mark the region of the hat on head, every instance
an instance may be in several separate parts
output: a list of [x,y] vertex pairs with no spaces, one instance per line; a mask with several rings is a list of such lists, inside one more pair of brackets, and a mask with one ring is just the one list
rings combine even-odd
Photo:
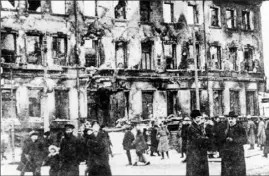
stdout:
[[230,111],[228,115],[226,115],[226,117],[230,117],[237,118],[239,116],[237,115],[236,114],[234,111]]
[[64,124],[66,125],[63,127],[68,128],[74,129],[75,127],[73,124],[69,123],[68,124]]
[[49,147],[49,151],[54,150],[57,152],[59,152],[59,148],[58,147],[54,145],[50,145]]
[[190,121],[191,119],[189,117],[185,117],[184,120],[185,121]]
[[32,131],[29,133],[30,137],[34,135],[38,135],[37,136],[40,134],[36,131]]
[[199,116],[201,116],[201,114],[199,110],[192,110],[191,115],[190,114],[191,118],[195,118]]

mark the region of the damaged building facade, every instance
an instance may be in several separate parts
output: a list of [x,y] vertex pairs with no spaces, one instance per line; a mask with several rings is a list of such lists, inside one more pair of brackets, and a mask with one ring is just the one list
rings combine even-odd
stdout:
[[[1,37],[2,53],[1,64],[3,68],[2,81],[2,112],[3,118],[17,118],[22,125],[29,126],[29,122],[36,121],[43,121],[45,130],[49,128],[49,124],[56,119],[67,119],[77,122],[81,119],[97,120],[102,124],[114,126],[117,119],[124,117],[131,120],[167,117],[171,114],[189,115],[190,111],[195,108],[194,59],[197,59],[197,65],[199,80],[200,102],[200,108],[202,112],[211,117],[226,114],[233,109],[240,115],[259,115],[259,93],[265,92],[265,86],[261,28],[260,2],[254,1],[176,1],[171,0],[157,1],[92,1],[9,0],[1,2]],[[192,52],[195,47],[196,53]]]

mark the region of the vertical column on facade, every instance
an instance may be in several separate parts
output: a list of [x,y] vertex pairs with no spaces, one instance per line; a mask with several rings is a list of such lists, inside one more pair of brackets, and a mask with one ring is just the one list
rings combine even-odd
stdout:
[[223,102],[224,108],[223,110],[224,114],[228,114],[230,110],[230,88],[228,84],[227,83],[224,87],[223,94]]
[[163,117],[167,117],[168,113],[167,115],[167,93],[166,91],[162,91],[156,90],[158,91],[155,91],[153,98],[153,117],[156,118]]
[[52,37],[48,35],[46,36],[47,38],[47,50],[46,54],[47,62],[48,66],[52,66],[54,62],[53,63],[52,53],[52,49],[51,51],[52,47]]
[[87,109],[88,111],[87,104],[88,104],[87,101],[87,88],[84,88],[84,87],[80,89],[80,114],[82,118],[86,118],[87,116]]
[[18,33],[17,42],[16,40],[17,44],[17,54],[22,57],[21,58],[20,62],[23,63],[27,63],[26,52],[26,48],[25,50],[26,46],[25,47],[26,34],[23,32],[25,31],[19,30]]
[[55,95],[54,91],[51,93],[47,93],[46,98],[46,105],[44,105],[48,108],[46,108],[46,112],[44,114],[44,129],[45,131],[49,130],[49,126],[51,122],[54,118],[55,110]]
[[241,87],[239,93],[240,101],[240,105],[241,115],[244,116],[246,115],[246,88],[245,83],[241,83],[239,84],[243,84],[239,86]]
[[29,108],[29,101],[28,90],[26,86],[22,85],[21,85],[17,88],[16,95],[16,103],[17,111],[17,115],[20,121],[28,121],[29,117],[28,106]]
[[214,115],[214,105],[213,90],[213,83],[212,81],[208,81],[208,90],[207,88],[208,92],[208,100],[209,102],[208,101],[209,114],[207,114],[211,117],[215,116]]
[[[70,120],[74,123],[76,131],[78,128],[78,94],[77,89],[73,88],[72,87],[69,91],[69,110]],[[74,132],[77,133],[77,131]]]
[[189,89],[183,89],[178,91],[178,95],[179,105],[182,112],[182,114],[187,114],[189,115],[191,111],[190,106],[191,108],[191,94]]
[[132,86],[131,90],[130,91],[130,119],[135,119],[133,118],[137,115],[141,115],[142,113],[142,91],[137,89],[136,88]]

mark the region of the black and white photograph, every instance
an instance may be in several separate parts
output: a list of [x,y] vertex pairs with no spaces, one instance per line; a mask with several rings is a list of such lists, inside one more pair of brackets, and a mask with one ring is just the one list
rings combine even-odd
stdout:
[[0,109],[1,131],[1,176],[138,176],[142,175],[179,176],[269,176],[269,1],[263,0],[0,0]]

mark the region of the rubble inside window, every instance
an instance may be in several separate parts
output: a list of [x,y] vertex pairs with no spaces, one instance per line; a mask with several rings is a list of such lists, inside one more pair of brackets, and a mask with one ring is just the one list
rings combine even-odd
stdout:
[[223,91],[221,90],[214,90],[213,93],[213,97],[214,107],[213,112],[214,116],[218,116],[223,115]]
[[54,64],[59,65],[65,65],[66,61],[66,57],[65,53],[67,52],[67,37],[61,37],[55,36],[57,37],[53,37],[52,44],[52,56],[54,60]]
[[150,11],[151,13],[150,1],[140,1],[140,21],[145,22],[149,22],[150,20]]
[[142,119],[149,119],[153,117],[153,92],[142,92],[142,108],[143,106],[142,113]]
[[166,69],[177,69],[176,51],[176,44],[164,44],[164,55],[166,62]]
[[2,62],[7,63],[15,63],[16,61],[16,36],[15,34],[7,33],[1,33],[1,42],[2,48],[1,53],[2,59],[1,57]]
[[88,17],[93,16],[97,16],[97,1],[95,0],[89,0],[91,1],[87,0],[85,0],[83,1],[84,9],[84,15],[86,16],[90,16]]
[[167,23],[172,23],[174,18],[174,5],[173,3],[165,2],[163,4],[163,14],[164,22]]
[[85,66],[88,67],[98,67],[100,64],[99,57],[100,59],[100,51],[98,45],[98,40],[86,39],[84,40],[85,54],[86,63]]
[[1,3],[1,7],[4,9],[16,9],[18,5],[18,1],[16,0],[4,0],[0,2]]
[[242,11],[242,26],[244,30],[250,30],[251,29],[250,22],[250,12],[248,11]]
[[115,43],[116,57],[116,64],[117,68],[126,68],[127,66],[127,43],[125,42],[119,41]]
[[214,46],[210,46],[210,53],[211,65],[211,69],[215,70],[219,70],[222,69],[222,65],[221,61],[222,63],[221,56],[221,48],[220,46],[216,46],[212,45]]
[[41,12],[41,0],[28,0],[27,3],[27,9],[30,11]]
[[247,91],[246,94],[246,103],[247,115],[257,115],[256,113],[257,111],[255,107],[256,105],[257,104],[255,95],[255,91]]
[[187,19],[187,23],[190,24],[198,24],[199,20],[198,22],[198,12],[197,7],[198,6],[189,4],[187,10],[187,15],[188,13]]
[[152,68],[152,44],[153,46],[152,42],[144,42],[146,43],[142,43],[141,46],[142,55],[140,68],[144,70],[151,70]]
[[56,112],[55,114],[56,118],[63,119],[69,119],[69,91],[67,90],[55,90],[55,106]]
[[227,11],[226,9],[226,17],[227,23],[227,27],[231,29],[236,27],[236,12],[237,11],[233,10],[228,9]]
[[27,55],[27,61],[29,64],[33,64],[37,65],[42,64],[42,57],[41,48],[42,36],[28,34],[26,39]]
[[64,14],[62,15],[66,14],[66,0],[55,1],[53,0],[49,2],[51,2],[51,10],[53,14]]
[[211,14],[211,26],[219,27],[220,25],[220,21],[219,17],[220,13],[219,15],[219,9],[216,7],[212,7],[210,8]]
[[244,51],[244,56],[243,67],[242,69],[246,71],[253,71],[254,67],[253,57],[254,51],[255,50],[251,47],[249,46],[245,48]]
[[240,106],[240,102],[238,101],[240,101],[239,92],[238,90],[230,90],[230,111],[234,111],[235,113],[239,115],[240,114],[241,114]]
[[119,1],[114,10],[115,14],[115,18],[118,19],[126,19],[126,0],[119,0]]
[[29,93],[29,116],[32,117],[41,117],[41,91],[39,90],[30,90]]
[[231,69],[235,71],[239,70],[238,69],[237,60],[237,48],[236,47],[232,47],[230,48],[229,49],[229,58],[231,65],[232,63],[232,68]]

